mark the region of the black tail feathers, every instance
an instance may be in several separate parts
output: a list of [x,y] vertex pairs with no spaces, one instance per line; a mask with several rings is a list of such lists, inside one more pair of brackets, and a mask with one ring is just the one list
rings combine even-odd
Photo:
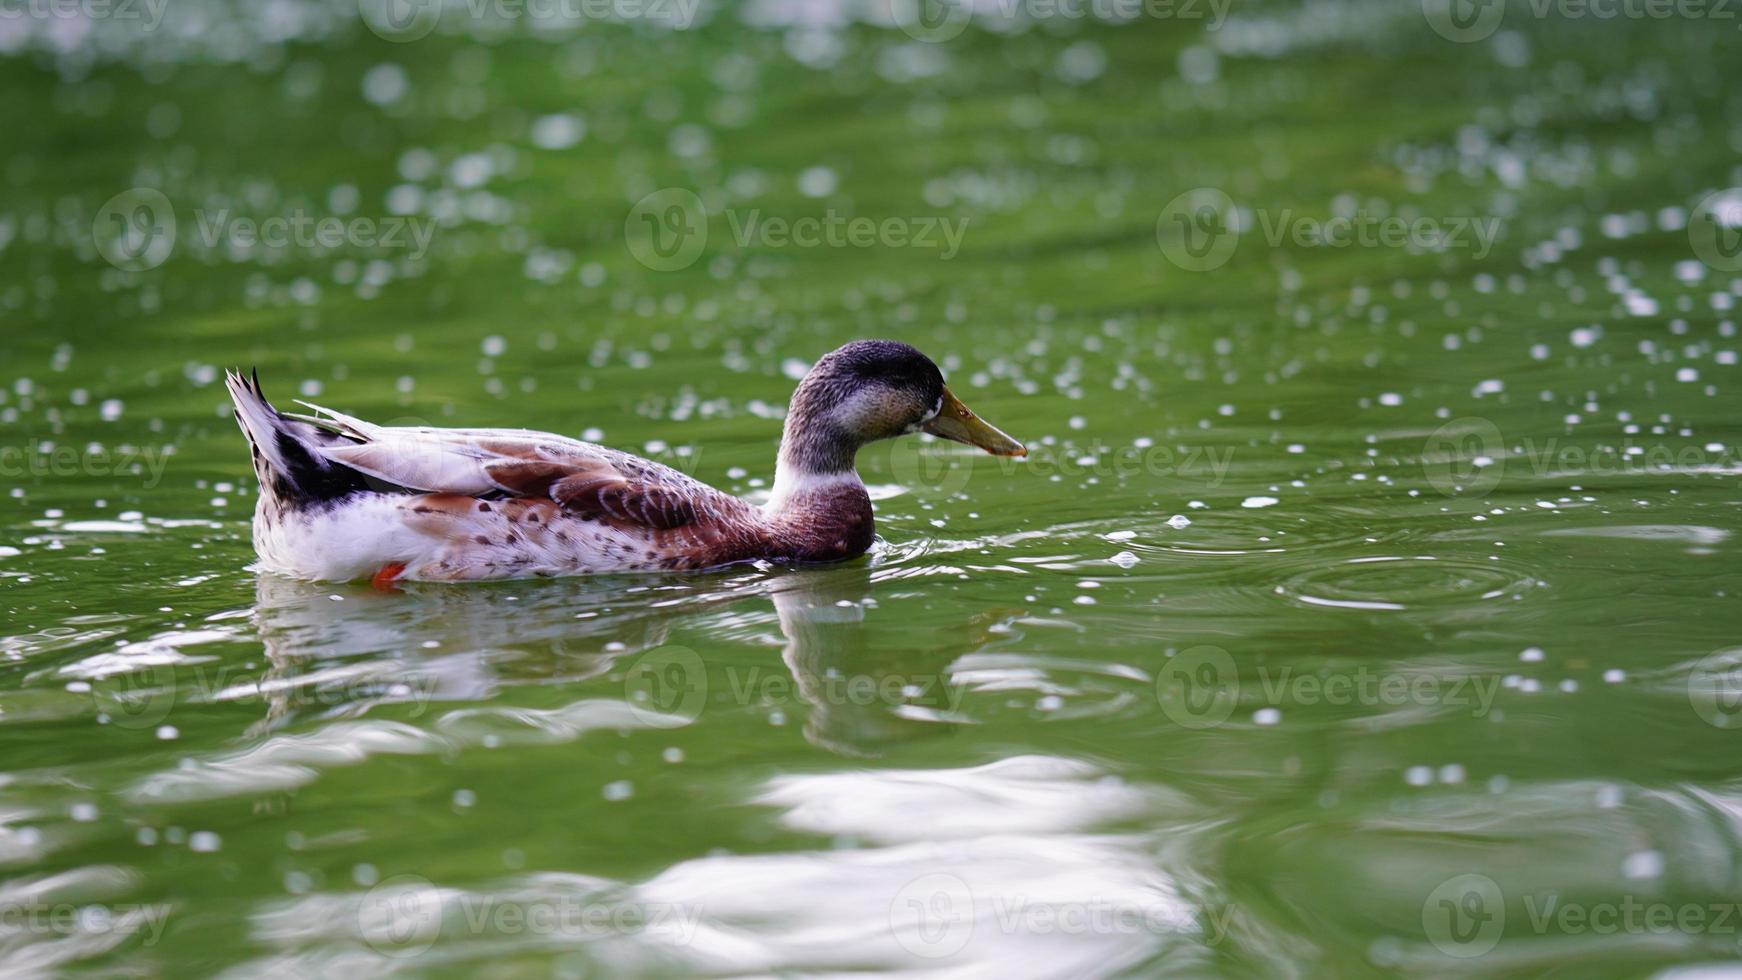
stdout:
[[236,371],[226,373],[226,384],[235,406],[235,416],[250,444],[255,468],[264,493],[270,493],[288,503],[299,504],[336,500],[368,488],[361,473],[326,459],[319,449],[323,446],[348,442],[344,437],[280,413],[265,397],[256,370],[245,377]]

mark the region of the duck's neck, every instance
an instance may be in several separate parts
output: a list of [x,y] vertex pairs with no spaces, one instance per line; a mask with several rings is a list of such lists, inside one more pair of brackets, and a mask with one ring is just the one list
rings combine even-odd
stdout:
[[874,537],[874,518],[869,496],[856,471],[853,460],[864,439],[837,420],[846,393],[812,373],[796,390],[787,413],[772,492],[765,510],[782,554],[800,561],[832,561],[855,557],[869,549]]
[[784,442],[773,489],[764,511],[779,555],[799,561],[830,562],[856,557],[868,550],[874,539],[874,516],[869,495],[848,457],[844,466],[823,468],[807,465],[807,457],[788,453]]
[[866,494],[854,464],[858,441],[816,414],[800,414],[796,410],[789,414],[780,447],[773,488],[766,508],[771,515],[784,515],[825,506],[845,492],[862,496]]
[[[869,513],[869,501],[855,468],[855,456],[863,440],[837,418],[845,393],[813,375],[805,379],[794,393],[785,420],[774,483],[766,511],[773,517],[794,517],[814,511],[819,519],[829,513],[845,516],[847,511]],[[853,501],[863,499],[862,508]]]

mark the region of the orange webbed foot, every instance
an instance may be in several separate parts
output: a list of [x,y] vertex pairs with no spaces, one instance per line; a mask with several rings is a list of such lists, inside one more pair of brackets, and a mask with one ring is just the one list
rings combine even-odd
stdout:
[[384,592],[394,592],[399,591],[396,584],[397,580],[405,571],[407,566],[402,563],[389,563],[381,568],[371,579],[371,584],[376,590]]

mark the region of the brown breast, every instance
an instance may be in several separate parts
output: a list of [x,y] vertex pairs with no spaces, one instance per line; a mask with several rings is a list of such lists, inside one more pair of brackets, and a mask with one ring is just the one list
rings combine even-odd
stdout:
[[874,536],[874,517],[869,497],[862,485],[836,485],[817,489],[787,502],[779,514],[764,518],[759,511],[750,518],[735,516],[716,522],[701,522],[693,529],[694,549],[686,556],[685,567],[699,567],[758,559],[821,562],[839,561],[859,556],[869,549]]

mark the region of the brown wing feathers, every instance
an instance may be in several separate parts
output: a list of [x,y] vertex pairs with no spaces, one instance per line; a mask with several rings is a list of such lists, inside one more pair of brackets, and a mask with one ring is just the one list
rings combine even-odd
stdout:
[[605,463],[586,466],[542,460],[505,459],[489,463],[485,468],[490,478],[508,493],[523,497],[547,496],[568,511],[585,516],[603,517],[658,529],[670,529],[695,522],[695,505],[688,495],[654,483],[633,479]]
[[694,523],[697,515],[693,500],[686,494],[653,484],[630,482],[614,471],[603,473],[577,473],[556,482],[550,489],[550,496],[566,510],[588,516],[601,516],[657,529],[670,529]]
[[408,489],[441,495],[457,494],[480,499],[520,498],[552,500],[570,513],[663,530],[696,523],[696,502],[686,489],[666,486],[630,462],[628,468],[608,458],[571,452],[554,437],[539,438],[539,434],[494,430],[385,429],[330,412],[331,418],[318,420],[357,441],[325,449],[326,458],[368,476]]

